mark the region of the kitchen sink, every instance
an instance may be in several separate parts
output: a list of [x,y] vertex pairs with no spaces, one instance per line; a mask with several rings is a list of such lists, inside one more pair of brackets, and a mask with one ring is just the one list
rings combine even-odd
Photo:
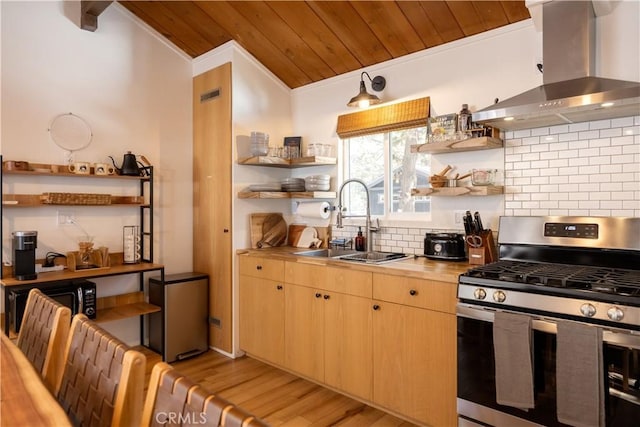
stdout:
[[340,260],[349,261],[368,263],[373,264],[377,264],[385,262],[389,262],[404,259],[409,258],[409,256],[403,253],[385,252],[377,252],[359,252],[352,254],[346,255],[339,257]]
[[295,252],[294,255],[308,256],[312,257],[335,258],[347,255],[359,253],[354,250],[346,249],[317,249],[315,250],[308,250],[299,252]]
[[408,258],[409,256],[403,253],[387,252],[361,252],[352,250],[340,249],[319,249],[315,250],[310,250],[293,253],[296,255],[337,259],[344,261],[359,262],[361,263],[376,264],[387,262],[395,261]]

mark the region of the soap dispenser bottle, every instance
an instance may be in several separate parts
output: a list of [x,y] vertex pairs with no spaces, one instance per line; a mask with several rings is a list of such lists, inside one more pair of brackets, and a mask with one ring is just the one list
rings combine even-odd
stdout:
[[365,237],[364,237],[360,226],[356,237],[355,238],[355,249],[358,251],[365,251],[366,241]]

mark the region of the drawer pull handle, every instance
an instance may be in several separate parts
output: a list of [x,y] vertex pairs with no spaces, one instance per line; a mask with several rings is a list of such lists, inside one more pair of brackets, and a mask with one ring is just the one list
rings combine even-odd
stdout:
[[411,296],[413,296],[417,295],[417,291],[413,289],[412,288],[409,292]]
[[315,296],[317,298],[319,298],[323,295],[320,293],[316,293]]
[[372,306],[373,310],[377,310],[376,311],[380,309],[380,306],[376,304]]
[[261,265],[257,265],[256,268],[258,270],[262,270],[262,266]]
[[330,295],[326,294],[325,294],[323,298],[326,300],[330,299]]
[[283,288],[283,286],[281,285],[277,285],[277,290],[282,290]]

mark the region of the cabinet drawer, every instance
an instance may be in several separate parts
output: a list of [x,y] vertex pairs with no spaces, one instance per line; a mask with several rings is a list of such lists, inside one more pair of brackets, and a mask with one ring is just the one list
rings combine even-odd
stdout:
[[346,294],[371,298],[372,294],[372,273],[342,268],[338,268],[300,263],[292,262],[286,262],[285,267],[285,282],[314,288]]
[[455,314],[456,296],[456,285],[451,283],[440,282],[427,279],[421,279],[411,278],[381,274],[373,274],[373,298],[405,305],[429,309],[448,313]]
[[239,268],[240,274],[253,277],[267,279],[277,281],[283,281],[284,277],[284,261],[267,259],[265,258],[249,256],[239,256]]

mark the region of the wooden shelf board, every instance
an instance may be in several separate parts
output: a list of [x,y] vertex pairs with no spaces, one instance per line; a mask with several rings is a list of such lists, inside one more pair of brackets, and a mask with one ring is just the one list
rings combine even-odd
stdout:
[[498,195],[504,193],[504,186],[467,186],[465,187],[447,187],[437,188],[425,187],[415,188],[411,190],[412,196],[480,196]]
[[109,206],[149,206],[149,204],[141,200],[140,196],[111,196],[111,204],[90,204],[44,203],[42,194],[4,194],[2,197],[2,201],[3,207],[32,207],[55,206],[98,206],[102,207]]
[[150,177],[146,176],[138,176],[116,175],[118,174],[111,175],[77,174],[69,172],[68,171],[67,165],[44,164],[34,163],[29,163],[31,170],[11,170],[3,169],[3,175],[43,176],[59,176],[64,177],[87,178],[112,179],[150,180]]
[[97,316],[95,320],[98,323],[103,323],[148,314],[161,311],[161,307],[144,302],[138,302],[104,309],[97,311]]
[[255,156],[257,157],[242,158],[238,159],[238,164],[243,165],[288,168],[292,168],[327,165],[334,165],[337,163],[337,159],[332,157],[324,157],[314,156],[289,159],[276,157],[262,156]]
[[238,198],[243,199],[291,199],[295,198],[310,199],[322,198],[331,199],[336,198],[336,192],[327,191],[297,192],[257,192],[243,191],[238,193]]
[[422,144],[412,145],[411,150],[412,153],[443,153],[456,152],[473,151],[498,148],[503,147],[503,141],[499,139],[490,137],[480,137],[478,138],[472,138],[461,140],[455,140],[435,142]]
[[31,280],[18,280],[13,277],[3,277],[1,284],[6,287],[38,284],[57,281],[85,278],[92,278],[112,276],[135,273],[158,271],[165,267],[161,264],[142,262],[143,263],[114,265],[106,269],[94,269],[80,270],[73,272],[66,270],[55,271],[43,273],[38,273],[37,279]]

